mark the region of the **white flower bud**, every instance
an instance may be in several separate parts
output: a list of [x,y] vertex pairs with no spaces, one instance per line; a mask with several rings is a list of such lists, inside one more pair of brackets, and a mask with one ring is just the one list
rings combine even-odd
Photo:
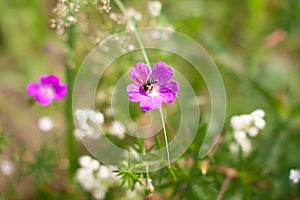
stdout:
[[40,117],[38,122],[38,126],[40,130],[44,132],[48,132],[52,130],[54,126],[53,122],[51,118],[47,116],[42,116],[44,117]]
[[154,194],[153,193],[155,190],[155,188],[152,183],[152,179],[147,179],[146,184],[146,188],[145,188],[147,196],[148,195]]

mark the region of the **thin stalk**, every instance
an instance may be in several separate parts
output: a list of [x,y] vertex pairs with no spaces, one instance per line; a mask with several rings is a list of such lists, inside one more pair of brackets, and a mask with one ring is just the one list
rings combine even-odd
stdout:
[[168,165],[170,169],[170,167],[171,162],[170,155],[168,145],[168,140],[166,130],[165,123],[162,110],[162,107],[159,108],[162,121],[164,135],[166,146],[167,155],[168,159]]
[[133,31],[136,37],[141,50],[146,63],[150,68],[150,64],[149,59],[146,53],[145,48],[143,44],[142,40],[137,30],[136,29],[132,20],[127,14],[127,10],[123,3],[119,0],[114,0],[115,3],[119,8],[127,19],[128,25]]
[[68,92],[65,101],[65,110],[66,130],[66,144],[68,156],[70,163],[70,168],[69,172],[71,176],[72,176],[76,169],[76,159],[75,146],[75,142],[73,134],[73,125],[72,104],[72,95],[73,75],[73,69],[70,63],[71,63],[69,59],[70,59],[72,51],[74,48],[74,26],[71,26],[67,31],[67,37],[68,35],[67,43],[69,50],[68,60],[65,66],[65,70],[66,82],[68,86]]
[[221,200],[223,198],[224,194],[230,183],[232,179],[232,177],[228,175],[227,175],[225,180],[222,185],[221,189],[218,195],[217,200]]

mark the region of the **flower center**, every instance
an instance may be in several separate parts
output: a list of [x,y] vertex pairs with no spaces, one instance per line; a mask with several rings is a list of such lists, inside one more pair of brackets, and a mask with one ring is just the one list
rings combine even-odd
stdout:
[[153,88],[154,88],[154,84],[158,83],[158,80],[154,79],[155,78],[151,78],[149,79],[143,83],[143,88],[145,92],[152,92]]
[[52,87],[48,85],[47,85],[43,87],[43,90],[42,90],[45,95],[51,98],[53,98],[54,94],[54,90],[53,87]]

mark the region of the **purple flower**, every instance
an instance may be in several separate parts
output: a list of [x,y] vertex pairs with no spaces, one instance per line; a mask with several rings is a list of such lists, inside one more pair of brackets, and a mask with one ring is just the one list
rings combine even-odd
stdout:
[[27,88],[27,92],[30,96],[34,96],[37,102],[38,102],[42,105],[45,106],[49,105],[52,101],[52,100],[56,100],[64,98],[67,92],[67,85],[65,84],[60,84],[60,81],[59,77],[53,74],[49,74],[51,75],[41,75],[40,78],[40,83],[33,82],[28,84]]
[[140,106],[142,110],[147,111],[158,108],[162,105],[162,102],[169,103],[173,102],[176,98],[176,94],[179,89],[179,85],[176,81],[172,81],[171,79],[173,75],[173,69],[164,62],[159,62],[154,65],[152,72],[150,72],[150,68],[145,64],[140,62],[134,67],[130,70],[130,75],[133,80],[136,84],[131,84],[127,86],[127,90],[129,97],[130,101],[135,102],[140,102]]

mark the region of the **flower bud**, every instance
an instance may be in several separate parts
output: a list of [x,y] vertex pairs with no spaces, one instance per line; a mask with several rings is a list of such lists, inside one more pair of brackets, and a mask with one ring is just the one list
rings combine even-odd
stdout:
[[152,179],[147,179],[146,184],[145,193],[148,195],[150,195],[154,193],[155,189],[155,188],[152,183]]

